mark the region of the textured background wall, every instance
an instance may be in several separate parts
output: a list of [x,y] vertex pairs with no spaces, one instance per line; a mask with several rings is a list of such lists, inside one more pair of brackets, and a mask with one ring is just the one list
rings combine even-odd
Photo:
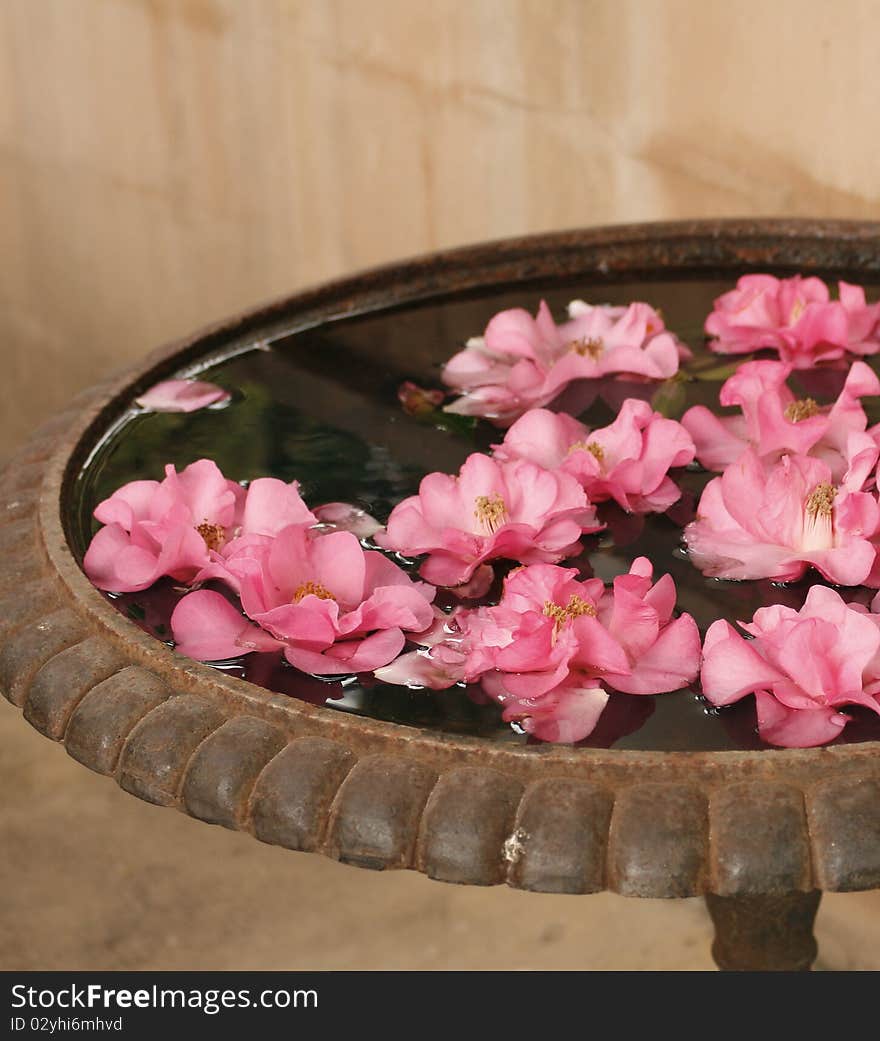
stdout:
[[872,217],[880,210],[875,116],[880,106],[880,2],[874,0],[467,0],[1,0],[0,16],[0,443],[9,446],[98,370],[254,301],[375,262],[452,244],[567,226],[690,216],[770,214]]

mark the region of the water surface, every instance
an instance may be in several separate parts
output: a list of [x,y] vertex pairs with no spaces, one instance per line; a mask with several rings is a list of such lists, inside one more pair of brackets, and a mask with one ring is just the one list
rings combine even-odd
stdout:
[[[543,296],[560,318],[569,299],[580,297],[597,304],[645,300],[663,311],[667,325],[694,349],[695,359],[683,368],[690,379],[676,385],[670,407],[676,418],[691,404],[701,403],[717,409],[717,393],[733,359],[711,355],[704,347],[702,325],[714,298],[731,287],[731,281],[672,280],[604,285],[597,292],[581,284],[414,305],[337,321],[270,341],[206,368],[200,375],[229,389],[234,397],[228,406],[185,415],[130,412],[121,418],[92,452],[76,483],[72,539],[80,559],[97,524],[90,517],[96,504],[129,480],[162,477],[166,462],[181,468],[202,457],[213,458],[228,477],[243,482],[262,475],[300,481],[307,503],[351,501],[384,521],[395,503],[417,491],[421,477],[431,470],[456,471],[470,451],[485,450],[504,435],[489,424],[415,419],[403,414],[395,392],[404,379],[440,386],[440,366],[498,310],[514,305],[534,310]],[[668,516],[628,517],[613,506],[601,507],[609,531],[584,538],[585,553],[572,564],[609,582],[641,554],[653,560],[656,576],[670,571],[678,587],[678,608],[692,613],[703,633],[715,618],[748,619],[757,608],[777,601],[800,608],[811,581],[784,586],[768,582],[734,583],[705,578],[690,565],[681,547],[681,527],[693,516],[693,505],[710,475],[695,469],[677,474],[685,495]],[[415,691],[357,677],[331,682],[304,675],[263,655],[217,666],[286,694],[340,710],[421,728],[477,735],[491,741],[525,742],[528,738],[500,719],[500,709],[473,690]],[[637,749],[710,750],[765,747],[756,736],[753,698],[720,712],[709,708],[694,689],[652,697],[613,695],[597,729],[583,745]],[[109,598],[124,614],[159,639],[170,641],[168,621],[179,594],[167,580],[148,592]],[[606,426],[627,394],[651,398],[658,386],[608,380],[579,417],[590,426]],[[841,740],[880,740],[876,716],[855,713]],[[824,403],[836,395],[834,375],[793,389]],[[863,401],[872,423],[880,421],[880,399]],[[869,602],[869,590],[846,590],[845,597]]]

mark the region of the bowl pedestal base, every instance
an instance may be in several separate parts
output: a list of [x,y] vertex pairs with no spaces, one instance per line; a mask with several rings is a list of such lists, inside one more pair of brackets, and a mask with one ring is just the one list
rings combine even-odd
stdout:
[[712,949],[713,958],[722,971],[809,971],[817,955],[817,945],[813,933],[813,927],[821,896],[820,890],[779,895],[749,895],[730,897],[706,894],[706,903],[715,927],[715,938]]

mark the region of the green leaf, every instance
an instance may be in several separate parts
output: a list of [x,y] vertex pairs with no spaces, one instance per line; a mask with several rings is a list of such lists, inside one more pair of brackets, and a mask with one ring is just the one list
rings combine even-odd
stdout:
[[652,407],[664,417],[670,419],[678,419],[684,410],[687,403],[687,395],[684,382],[678,378],[674,377],[661,383],[653,395],[651,401]]
[[751,360],[749,356],[738,356],[736,360],[722,364],[715,365],[704,369],[690,370],[692,377],[699,381],[723,381],[731,377],[745,361]]
[[478,422],[477,417],[445,412],[439,410],[415,418],[438,429],[462,436],[472,437]]

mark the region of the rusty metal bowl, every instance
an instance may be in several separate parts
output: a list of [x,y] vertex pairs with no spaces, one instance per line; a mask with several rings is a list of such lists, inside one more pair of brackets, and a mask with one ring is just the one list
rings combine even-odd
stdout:
[[573,894],[609,890],[638,898],[706,895],[717,926],[716,959],[727,968],[806,968],[816,953],[811,930],[820,892],[880,887],[880,744],[873,742],[821,749],[742,752],[663,752],[513,746],[355,717],[272,693],[177,655],[124,618],[93,588],[75,561],[68,534],[73,475],[125,401],[186,363],[241,339],[454,294],[579,277],[592,284],[625,277],[730,277],[756,269],[880,280],[880,223],[761,220],[640,225],[557,233],[459,249],[376,269],[269,304],[160,350],[136,366],[98,384],[38,431],[7,466],[0,479],[0,688],[36,730],[65,745],[69,755],[141,799],[176,808],[204,821],[252,833],[259,840],[371,868],[411,868],[443,881]]

